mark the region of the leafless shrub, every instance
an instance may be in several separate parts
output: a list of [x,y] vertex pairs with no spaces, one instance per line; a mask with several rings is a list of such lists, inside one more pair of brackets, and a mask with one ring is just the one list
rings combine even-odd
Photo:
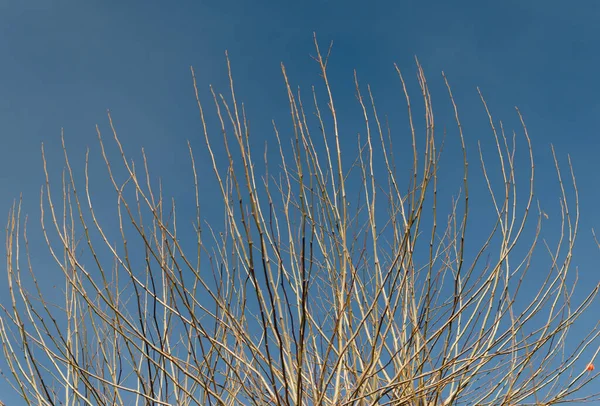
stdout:
[[[545,274],[523,288],[546,215],[533,198],[534,165],[529,136],[521,118],[531,171],[523,177],[528,193],[516,199],[515,143],[489,119],[496,145],[503,187],[496,191],[480,152],[480,160],[494,210],[489,213],[493,226],[482,241],[468,240],[469,194],[467,155],[458,112],[446,80],[463,154],[464,183],[456,186],[459,193],[446,216],[438,200],[440,142],[434,135],[434,121],[429,90],[421,65],[416,64],[426,120],[423,139],[416,130],[411,102],[401,71],[396,68],[408,106],[412,167],[407,184],[400,179],[387,129],[377,112],[370,89],[355,85],[365,124],[351,168],[342,154],[338,118],[327,72],[328,55],[322,55],[315,39],[316,57],[326,92],[327,106],[323,109],[314,90],[311,102],[319,128],[312,128],[299,93],[293,91],[282,64],[293,125],[293,153],[287,153],[286,141],[274,127],[280,161],[273,177],[264,154],[265,171],[259,175],[251,152],[246,115],[236,98],[230,71],[230,98],[211,91],[223,135],[226,157],[216,156],[192,71],[206,145],[220,190],[225,222],[220,233],[215,224],[200,224],[201,186],[190,146],[197,212],[194,238],[178,228],[174,202],[168,203],[152,184],[145,156],[141,172],[125,154],[109,115],[110,125],[122,159],[111,162],[99,129],[100,150],[118,199],[119,244],[98,220],[94,197],[90,193],[86,158],[85,189],[78,188],[64,144],[66,168],[62,183],[62,207],[57,206],[48,171],[41,199],[43,233],[65,280],[65,307],[57,309],[46,301],[31,269],[35,289],[26,289],[19,260],[28,238],[19,203],[10,214],[7,232],[7,277],[11,296],[0,325],[4,354],[12,376],[10,382],[29,404],[152,405],[267,405],[477,405],[550,404],[578,400],[578,391],[594,377],[592,359],[579,359],[597,341],[597,330],[567,346],[567,332],[596,296],[598,285],[574,304],[568,275],[579,218],[577,189],[571,168],[566,178],[556,166],[561,188],[560,238],[554,249],[547,245],[550,264]],[[115,173],[115,164],[128,174],[124,182]],[[526,225],[532,223],[533,238],[524,240]]]

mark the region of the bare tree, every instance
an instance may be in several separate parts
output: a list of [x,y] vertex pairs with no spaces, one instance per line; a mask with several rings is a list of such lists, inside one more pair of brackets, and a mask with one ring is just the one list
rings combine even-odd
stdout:
[[[454,112],[464,177],[452,201],[438,202],[442,142],[436,134],[430,94],[423,70],[417,61],[417,74],[425,116],[425,128],[418,132],[411,99],[400,70],[396,68],[408,107],[410,172],[405,180],[400,178],[402,164],[393,155],[391,132],[378,112],[370,88],[361,87],[355,75],[357,101],[364,117],[364,128],[358,130],[356,157],[342,154],[341,132],[327,69],[329,53],[322,53],[315,38],[317,64],[324,84],[326,108],[313,88],[311,100],[313,116],[307,114],[299,91],[294,91],[282,64],[293,127],[291,148],[274,124],[279,160],[274,176],[266,153],[257,161],[252,154],[245,109],[236,99],[229,61],[230,96],[212,93],[226,156],[216,154],[192,68],[192,77],[207,150],[221,194],[224,222],[222,228],[201,221],[201,187],[191,146],[196,212],[193,234],[178,227],[174,200],[169,202],[153,183],[144,154],[141,171],[126,155],[109,114],[110,127],[121,158],[111,161],[99,129],[99,147],[118,200],[115,238],[110,225],[100,224],[90,183],[86,156],[85,187],[79,187],[62,140],[66,167],[62,181],[61,201],[58,205],[42,149],[46,180],[42,193],[42,232],[66,283],[62,308],[48,303],[29,264],[32,283],[25,283],[19,256],[29,257],[27,227],[18,202],[10,213],[7,231],[7,272],[10,296],[0,323],[0,330],[10,383],[28,404],[41,405],[189,405],[455,405],[551,404],[594,399],[595,395],[580,395],[580,389],[596,377],[593,368],[598,332],[594,326],[586,337],[568,339],[569,330],[597,295],[598,285],[574,299],[570,263],[579,220],[577,189],[571,166],[565,179],[554,156],[560,188],[561,218],[556,247],[545,244],[546,253],[536,250],[546,215],[534,198],[534,165],[530,139],[521,115],[522,135],[530,165],[521,188],[516,187],[515,140],[494,122],[484,101],[497,151],[501,187],[496,189],[480,148],[479,159],[491,203],[486,220],[491,226],[484,239],[469,239],[469,165],[459,114],[447,79],[443,76]],[[546,273],[525,282],[533,260],[544,255],[549,259]]]

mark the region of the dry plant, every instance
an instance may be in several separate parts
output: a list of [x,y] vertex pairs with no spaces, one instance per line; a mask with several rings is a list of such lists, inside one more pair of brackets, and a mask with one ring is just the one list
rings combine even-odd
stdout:
[[[10,295],[0,326],[9,382],[29,405],[455,405],[551,404],[592,399],[594,395],[581,395],[580,389],[597,375],[592,373],[598,335],[596,326],[585,337],[567,341],[569,331],[595,297],[599,286],[575,298],[570,263],[579,220],[577,188],[570,163],[566,181],[554,155],[560,187],[561,218],[554,247],[539,236],[546,216],[533,196],[534,168],[530,139],[519,112],[529,163],[522,190],[516,186],[515,139],[496,126],[483,99],[497,150],[499,172],[492,176],[480,148],[483,185],[492,197],[486,219],[492,227],[468,239],[469,193],[467,154],[458,112],[447,79],[443,76],[456,122],[456,139],[461,140],[464,181],[456,186],[457,198],[438,203],[440,141],[436,139],[430,93],[421,65],[416,64],[425,116],[425,129],[418,133],[411,100],[401,72],[396,68],[408,108],[409,132],[407,180],[398,177],[400,162],[393,157],[391,133],[377,112],[370,88],[365,92],[355,77],[356,95],[365,123],[358,140],[358,154],[350,160],[342,154],[342,137],[327,70],[330,51],[322,53],[315,38],[316,60],[324,85],[327,106],[323,108],[314,89],[311,95],[314,117],[306,112],[299,92],[293,90],[282,64],[293,126],[289,139],[274,125],[279,170],[270,175],[267,152],[254,159],[244,107],[236,99],[229,61],[230,97],[211,91],[226,154],[216,153],[192,68],[192,77],[207,151],[219,186],[224,217],[222,230],[200,220],[202,186],[190,146],[196,209],[193,234],[178,227],[174,201],[164,200],[162,190],[153,185],[145,155],[141,172],[126,155],[109,114],[110,127],[121,158],[111,161],[99,129],[99,144],[118,202],[116,224],[100,225],[96,200],[90,190],[86,155],[85,188],[79,188],[63,142],[65,164],[60,205],[56,202],[42,149],[46,179],[42,194],[42,232],[66,282],[62,308],[47,302],[28,261],[31,282],[27,288],[18,256],[24,251],[29,260],[26,225],[18,203],[10,213],[7,234],[7,272]],[[541,256],[548,262],[547,271],[536,269],[532,281],[525,282],[533,260]],[[493,187],[495,175],[502,180],[502,188]],[[119,180],[117,165],[127,178]]]

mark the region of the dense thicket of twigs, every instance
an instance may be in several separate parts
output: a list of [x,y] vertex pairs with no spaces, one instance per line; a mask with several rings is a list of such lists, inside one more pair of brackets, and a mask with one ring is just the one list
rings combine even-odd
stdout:
[[[210,134],[192,70],[206,146],[220,190],[224,217],[224,224],[201,221],[202,186],[190,147],[197,211],[195,234],[177,223],[175,203],[163,200],[162,191],[153,186],[145,156],[141,171],[125,154],[111,120],[110,125],[122,157],[110,158],[99,130],[100,149],[118,200],[116,224],[100,224],[85,165],[85,188],[79,188],[65,149],[66,171],[58,199],[47,170],[42,199],[43,233],[64,279],[65,301],[59,308],[46,301],[31,269],[19,257],[27,256],[27,233],[18,203],[11,212],[7,231],[7,274],[10,293],[0,325],[4,356],[11,371],[5,373],[16,391],[31,405],[246,405],[477,405],[552,404],[578,399],[578,390],[596,376],[590,371],[598,333],[595,328],[584,338],[566,334],[595,297],[598,286],[573,300],[569,267],[579,219],[576,185],[570,165],[567,177],[558,170],[562,215],[557,246],[536,251],[545,215],[533,197],[534,165],[528,133],[524,123],[520,135],[528,147],[530,173],[519,173],[521,189],[517,189],[513,140],[488,116],[496,143],[501,188],[494,188],[481,154],[474,161],[482,163],[484,183],[493,204],[486,216],[491,229],[477,231],[484,239],[468,240],[467,224],[480,225],[470,218],[467,156],[459,114],[446,81],[462,151],[464,182],[456,186],[456,200],[438,202],[440,143],[434,135],[434,121],[427,81],[416,63],[426,126],[419,130],[401,71],[396,68],[408,107],[409,132],[393,139],[404,142],[402,158],[412,157],[412,172],[398,171],[391,144],[392,137],[376,109],[371,92],[354,83],[364,119],[356,157],[343,156],[336,110],[327,72],[327,58],[314,41],[328,106],[322,107],[315,91],[306,104],[292,88],[282,65],[294,130],[281,136],[276,126],[272,143],[279,152],[279,162],[266,162],[268,154],[251,155],[246,113],[236,98],[230,69],[231,94],[226,97],[211,91],[223,135]],[[535,253],[550,259],[547,269],[536,269],[535,283],[523,284]],[[23,282],[23,267],[31,272],[33,284]],[[226,154],[214,153],[215,142],[223,142]]]

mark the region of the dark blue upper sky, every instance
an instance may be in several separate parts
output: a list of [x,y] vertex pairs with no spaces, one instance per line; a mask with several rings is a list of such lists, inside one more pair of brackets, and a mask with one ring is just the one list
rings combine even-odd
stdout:
[[[339,105],[349,116],[356,112],[352,71],[356,69],[362,84],[370,83],[384,112],[405,114],[404,100],[392,63],[398,63],[413,91],[418,91],[413,58],[417,56],[431,83],[434,107],[440,106],[440,126],[453,127],[441,70],[448,75],[460,110],[474,173],[478,171],[477,140],[493,155],[493,139],[476,88],[484,93],[496,120],[503,119],[508,129],[521,130],[513,106],[518,106],[524,116],[534,145],[537,168],[537,198],[548,199],[547,212],[559,217],[556,182],[549,145],[554,144],[566,171],[567,154],[571,154],[578,182],[582,214],[579,249],[573,264],[579,268],[584,286],[599,282],[596,262],[600,256],[591,239],[591,227],[600,228],[598,201],[600,102],[600,1],[530,1],[321,1],[273,2],[261,1],[197,1],[147,2],[26,0],[0,3],[0,214],[5,213],[22,192],[32,231],[39,229],[39,187],[44,183],[39,146],[44,142],[57,184],[63,165],[59,134],[63,128],[73,165],[82,175],[85,149],[90,146],[99,165],[95,124],[109,137],[106,110],[110,109],[125,147],[136,157],[144,146],[154,174],[170,181],[170,192],[177,197],[188,196],[190,171],[186,141],[191,140],[201,149],[201,128],[194,97],[189,67],[194,65],[204,103],[210,104],[208,84],[226,94],[227,79],[224,52],[229,51],[239,98],[245,102],[258,144],[274,139],[270,121],[289,124],[289,110],[279,62],[285,63],[293,85],[300,85],[307,96],[312,83],[320,85],[317,67],[310,57],[314,52],[312,37],[315,31],[323,49],[334,40],[330,76]],[[358,128],[350,131],[347,148],[354,148]],[[200,169],[212,177],[208,162],[200,162]],[[457,145],[453,146],[444,159],[451,161]],[[0,381],[0,392],[4,398],[6,384]],[[0,297],[6,294],[6,287],[0,287]],[[207,194],[213,190],[207,179]],[[397,149],[406,147],[398,140]]]

